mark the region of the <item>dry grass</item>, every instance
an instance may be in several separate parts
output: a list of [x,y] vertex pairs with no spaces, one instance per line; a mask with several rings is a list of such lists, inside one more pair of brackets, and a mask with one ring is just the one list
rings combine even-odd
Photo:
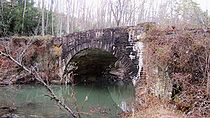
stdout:
[[147,100],[146,100],[144,105],[142,106],[136,106],[136,110],[137,110],[134,114],[130,113],[131,114],[126,114],[125,113],[124,118],[185,118],[186,116],[181,112],[175,109],[175,106],[170,103],[170,102],[166,100],[160,99],[151,95],[147,95]]
[[177,111],[172,110],[168,108],[165,108],[165,107],[161,105],[162,106],[153,106],[144,110],[142,110],[136,113],[137,114],[133,117],[138,118],[184,118],[184,115],[181,113],[180,113]]
[[31,37],[27,36],[13,36],[10,38],[15,39],[22,39],[26,40],[33,39],[45,40],[49,40],[53,38],[53,36],[51,35],[46,35],[44,36],[29,36]]

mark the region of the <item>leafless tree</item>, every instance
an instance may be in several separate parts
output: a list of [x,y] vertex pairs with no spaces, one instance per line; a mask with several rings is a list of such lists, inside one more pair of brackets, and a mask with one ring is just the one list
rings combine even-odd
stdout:
[[54,0],[51,0],[51,3],[50,10],[52,14],[51,15],[51,34],[54,35],[54,17],[53,13],[54,15],[53,10]]
[[22,34],[24,30],[23,31],[24,27],[24,21],[25,17],[26,7],[27,0],[24,0],[24,8],[22,18],[23,16],[22,29]]
[[[55,29],[56,35],[61,35],[72,32],[80,30],[85,30],[97,28],[104,28],[109,27],[120,26],[135,25],[142,22],[156,22],[162,25],[168,24],[169,25],[176,25],[177,23],[181,23],[186,24],[182,22],[184,22],[196,24],[197,26],[206,24],[207,20],[206,21],[208,15],[203,14],[202,10],[191,0],[162,0],[158,1],[150,0],[100,0],[94,1],[101,4],[96,4],[92,1],[80,0],[66,0],[64,1],[66,9],[64,10],[62,5],[61,5],[59,0],[51,0],[51,2],[46,2],[44,6],[46,7],[46,4],[50,4],[50,8],[47,8],[44,10],[50,10],[54,14],[51,18],[51,31],[54,36],[54,27]],[[38,2],[40,8],[42,8],[41,3],[42,2]],[[48,23],[45,23],[46,27],[45,30],[46,32]],[[37,0],[40,1],[42,0]]]
[[110,2],[111,8],[112,13],[116,22],[116,25],[119,26],[120,26],[120,25],[122,18],[126,11],[126,7],[127,8],[130,1],[131,0],[124,0],[110,1],[112,0],[108,1]]
[[69,0],[67,0],[67,19],[66,24],[67,22],[66,29],[66,33],[69,34],[70,32],[70,11],[71,13],[70,9],[71,1]]
[[42,0],[42,36],[46,35],[45,34],[45,21],[44,17],[45,17],[44,13],[45,11],[44,4],[44,0]]

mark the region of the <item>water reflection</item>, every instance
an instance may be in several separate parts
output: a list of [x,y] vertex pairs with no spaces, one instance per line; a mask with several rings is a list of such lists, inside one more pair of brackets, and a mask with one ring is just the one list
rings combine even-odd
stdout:
[[[72,87],[68,85],[68,86],[53,85],[52,87],[56,94],[63,101],[69,106],[74,109],[76,105],[80,111],[84,112],[83,117],[92,118],[102,118],[107,117],[112,118],[118,117],[118,113],[125,111],[129,111],[131,108],[132,102],[134,98],[134,89],[132,85],[133,84],[123,85],[118,84],[110,86],[99,86],[92,84],[94,85],[80,85]],[[12,104],[17,106],[16,114],[24,118],[32,117],[57,118],[65,118],[70,117],[66,113],[66,111],[62,110],[52,101],[48,97],[44,96],[46,92],[45,88],[39,85],[31,86],[33,85],[22,85],[20,86],[0,87],[0,104]],[[72,91],[74,91],[74,95]],[[75,100],[74,98],[75,95]]]
[[129,84],[124,85],[126,84],[121,85],[123,84],[118,84],[114,86],[108,87],[109,92],[113,100],[116,104],[117,106],[121,108],[122,111],[126,112],[131,111],[133,104],[135,92],[133,91],[135,91],[133,86],[130,82]]

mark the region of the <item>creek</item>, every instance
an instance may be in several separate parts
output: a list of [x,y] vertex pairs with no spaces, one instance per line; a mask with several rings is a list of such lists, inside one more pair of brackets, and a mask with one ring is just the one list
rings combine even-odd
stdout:
[[[79,112],[83,112],[82,117],[89,118],[114,118],[119,117],[119,113],[131,111],[132,106],[134,99],[134,86],[130,83],[126,83],[119,82],[112,85],[101,85],[95,84],[81,85],[77,85],[73,87],[70,85],[51,85],[56,95],[69,106],[75,110],[75,104],[79,110]],[[68,114],[65,110],[61,109],[56,105],[54,101],[51,100],[46,96],[47,92],[43,86],[39,85],[15,85],[9,86],[0,87],[0,105],[11,105],[16,107],[16,111],[12,113],[22,118],[69,118]],[[74,90],[75,95],[71,94]]]

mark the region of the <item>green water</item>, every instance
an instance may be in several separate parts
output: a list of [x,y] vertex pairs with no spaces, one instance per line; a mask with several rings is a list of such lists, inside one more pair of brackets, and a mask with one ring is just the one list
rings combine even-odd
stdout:
[[[80,112],[84,112],[86,114],[82,114],[82,117],[87,118],[117,118],[122,111],[127,111],[131,110],[132,102],[134,99],[134,87],[130,84],[128,85],[116,84],[111,86],[81,85],[74,86],[74,90],[75,94],[76,102],[75,101],[72,96],[72,87],[69,85],[53,85],[52,87],[57,96],[69,106],[75,110],[75,106],[77,103],[77,107]],[[14,113],[23,118],[69,118],[70,116],[65,110],[61,109],[56,105],[54,101],[50,100],[49,98],[44,95],[47,93],[44,87],[40,85],[18,85],[15,86],[0,87],[0,104],[16,106],[18,110]]]

